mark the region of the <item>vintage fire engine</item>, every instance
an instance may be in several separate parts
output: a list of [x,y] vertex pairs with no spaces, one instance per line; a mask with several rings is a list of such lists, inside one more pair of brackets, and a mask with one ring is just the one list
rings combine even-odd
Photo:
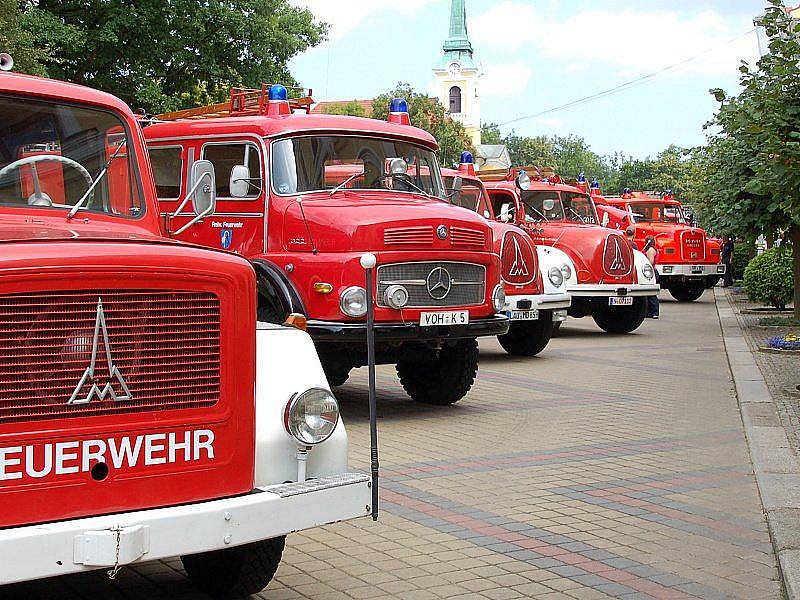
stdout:
[[698,299],[706,288],[713,287],[725,273],[726,265],[721,262],[719,241],[708,238],[704,230],[693,226],[684,213],[680,202],[669,192],[662,196],[657,194],[625,190],[620,197],[604,197],[601,201],[612,207],[624,210],[630,215],[635,231],[635,241],[641,249],[647,236],[654,236],[659,255],[656,266],[661,288],[667,289],[677,301],[690,302]]
[[[182,244],[161,236],[155,191],[143,137],[131,110],[115,97],[76,85],[0,72],[0,423],[0,585],[103,568],[113,576],[121,566],[180,555],[191,580],[214,597],[242,597],[258,591],[270,581],[281,558],[285,534],[370,513],[369,477],[347,471],[347,435],[309,335],[295,328],[256,324],[256,280],[251,263],[232,254]],[[195,213],[202,215],[215,204],[213,165],[197,160],[189,174]]]
[[565,320],[571,297],[566,292],[566,282],[562,280],[551,281],[547,274],[554,269],[563,273],[574,271],[574,265],[565,253],[549,246],[535,246],[527,232],[512,224],[492,219],[488,194],[483,183],[476,175],[471,152],[462,152],[459,170],[444,169],[443,173],[446,186],[451,189],[459,177],[461,181],[461,190],[451,195],[451,202],[475,212],[488,219],[493,231],[495,252],[501,257],[501,274],[506,291],[506,305],[504,309],[511,321],[509,332],[498,337],[499,344],[511,355],[534,356],[545,348],[552,336],[555,324]]
[[[506,334],[510,323],[501,312],[505,304],[498,257],[493,253],[492,229],[481,217],[443,202],[444,189],[433,136],[411,125],[405,100],[393,100],[388,122],[362,118],[309,114],[310,92],[298,100],[289,100],[285,86],[267,84],[256,90],[232,90],[230,103],[166,115],[144,128],[167,232],[180,239],[237,252],[251,260],[258,274],[258,306],[260,319],[280,323],[288,313],[302,313],[332,386],[344,384],[352,368],[365,365],[366,293],[374,295],[377,362],[395,365],[403,387],[415,401],[448,405],[461,399],[474,383],[478,360],[477,336]],[[192,183],[187,177],[197,160],[208,160],[216,167],[217,210],[200,221],[182,212],[179,201]],[[377,255],[376,289],[366,290],[358,258],[367,251]]]
[[[572,302],[567,314],[577,318],[591,315],[600,328],[609,333],[628,333],[637,329],[646,318],[646,297],[658,294],[653,268],[642,253],[632,248],[621,232],[600,226],[592,197],[580,188],[566,183],[555,173],[542,173],[533,167],[499,172],[479,172],[488,190],[491,216],[501,221],[514,223],[528,232],[535,244],[549,246],[564,252],[572,261],[574,268],[550,269],[547,277],[554,285],[565,279]],[[528,172],[535,174],[533,180]]]

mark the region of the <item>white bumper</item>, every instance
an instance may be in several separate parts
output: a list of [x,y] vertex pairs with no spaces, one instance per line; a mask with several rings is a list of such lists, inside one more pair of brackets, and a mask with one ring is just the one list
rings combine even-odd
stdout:
[[726,274],[726,265],[722,263],[718,264],[657,264],[656,269],[660,277],[682,276],[683,277],[702,277],[722,275]]
[[370,512],[371,494],[368,475],[346,473],[316,480],[257,489],[247,495],[195,504],[89,518],[3,530],[0,534],[0,581],[4,584],[99,569],[227,548],[284,535],[293,532],[366,515]]
[[568,285],[567,290],[570,295],[574,297],[597,297],[630,296],[637,297],[657,295],[660,290],[660,286],[654,283],[650,284],[574,284]]
[[532,309],[545,310],[553,310],[569,308],[571,304],[571,296],[567,293],[552,293],[548,294],[528,295],[513,295],[507,296],[505,310],[524,310],[520,307],[520,303],[524,306],[529,306],[528,310]]

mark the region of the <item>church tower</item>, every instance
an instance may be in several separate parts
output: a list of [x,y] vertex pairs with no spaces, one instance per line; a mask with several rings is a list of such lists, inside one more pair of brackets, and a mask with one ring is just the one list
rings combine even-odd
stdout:
[[452,118],[463,124],[476,147],[481,143],[480,134],[481,123],[480,114],[479,81],[481,73],[478,65],[474,59],[474,52],[467,32],[465,0],[451,0],[451,11],[449,36],[443,47],[444,53],[438,64],[433,69],[436,79],[437,96]]

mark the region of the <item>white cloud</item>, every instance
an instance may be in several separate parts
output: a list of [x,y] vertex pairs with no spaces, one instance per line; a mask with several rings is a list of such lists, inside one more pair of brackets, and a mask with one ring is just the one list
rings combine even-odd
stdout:
[[401,12],[406,14],[418,11],[428,5],[439,3],[445,0],[404,0],[400,2],[393,0],[290,0],[292,4],[300,7],[307,8],[320,20],[330,24],[329,39],[334,40],[344,37],[374,13],[393,11]]
[[505,0],[472,19],[470,25],[476,45],[492,45],[518,52],[526,46],[538,49],[544,58],[562,61],[574,71],[579,64],[617,67],[619,76],[629,76],[657,70],[697,55],[702,56],[680,67],[681,71],[708,74],[728,74],[735,70],[740,59],[755,60],[757,51],[755,40],[751,35],[732,43],[726,43],[753,27],[746,19],[726,17],[712,9],[691,13],[668,10],[629,9],[621,11],[585,10],[563,19],[552,16],[553,12],[539,12],[526,3],[516,0]]
[[483,96],[513,96],[522,93],[526,88],[534,71],[527,65],[520,62],[505,64],[493,64],[483,65],[483,75],[481,79],[480,89]]

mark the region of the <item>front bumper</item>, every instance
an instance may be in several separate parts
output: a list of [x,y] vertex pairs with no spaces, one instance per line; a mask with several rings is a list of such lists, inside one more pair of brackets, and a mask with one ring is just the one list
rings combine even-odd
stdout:
[[567,293],[556,293],[552,294],[522,295],[515,295],[507,296],[505,310],[529,310],[533,309],[544,310],[554,310],[568,308],[571,303],[571,296]]
[[660,289],[659,285],[654,282],[651,284],[575,284],[567,287],[567,292],[573,297],[597,297],[630,296],[637,297],[658,295]]
[[[491,317],[472,320],[466,325],[453,325],[421,327],[418,322],[404,323],[376,323],[374,329],[376,342],[397,342],[430,341],[453,339],[463,339],[502,335],[508,333],[509,321],[505,315],[498,314]],[[362,322],[349,323],[309,320],[307,324],[307,330],[315,342],[343,342],[361,344],[366,344],[366,323]]]
[[675,276],[682,277],[696,277],[721,276],[726,274],[726,265],[722,263],[719,264],[657,264],[656,269],[660,277],[671,277]]
[[5,584],[143,562],[228,548],[285,535],[297,531],[367,515],[371,512],[371,490],[368,476],[357,473],[346,473],[329,477],[257,489],[246,495],[201,503],[0,530],[0,582]]

